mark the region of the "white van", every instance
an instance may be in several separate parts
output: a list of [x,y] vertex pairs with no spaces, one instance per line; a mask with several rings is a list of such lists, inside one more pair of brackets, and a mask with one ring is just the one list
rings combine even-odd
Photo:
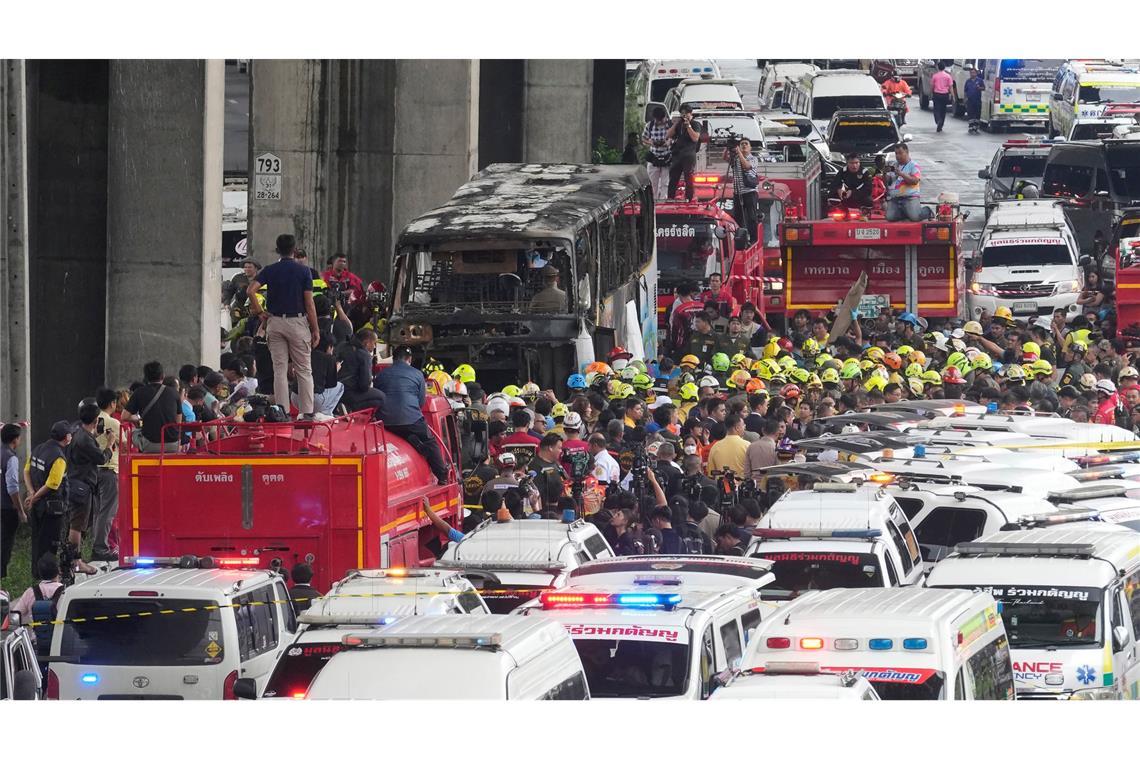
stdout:
[[605,574],[580,579],[560,589],[545,592],[538,599],[519,608],[515,613],[557,621],[570,633],[586,672],[591,698],[678,698],[701,701],[717,689],[716,673],[740,666],[740,657],[764,613],[775,608],[760,602],[760,590],[774,579],[767,562],[735,561],[751,571],[750,576],[736,575],[734,586],[703,588],[699,580],[669,570],[670,564],[683,564],[684,558],[679,563],[653,562],[663,569],[644,573],[630,584],[601,582]]
[[[973,430],[1018,433],[1032,438],[1041,439],[1038,443],[1055,451],[1061,451],[1053,444],[1072,443],[1074,448],[1094,448],[1097,443],[1138,440],[1135,433],[1116,426],[1091,423],[1079,423],[1053,415],[1035,415],[994,412],[964,417],[947,417],[934,419],[922,424],[921,429],[938,430],[942,429]],[[1002,443],[1008,447],[1012,444]]]
[[954,554],[935,565],[927,580],[928,587],[978,589],[991,594],[1002,605],[1001,614],[1009,633],[1019,698],[1072,699],[1138,698],[1140,678],[1140,533],[1121,527],[1090,523],[991,534],[972,542],[959,544]]
[[30,628],[23,625],[20,614],[10,611],[9,600],[5,592],[0,591],[0,701],[34,701],[42,698],[42,677]]
[[879,84],[866,71],[847,69],[836,69],[805,73],[785,91],[785,103],[793,112],[809,116],[821,130],[826,127],[835,111],[840,108],[851,109],[886,108]]
[[746,556],[771,561],[775,580],[762,591],[766,600],[785,600],[810,589],[884,587],[915,584],[921,581],[922,566],[919,548],[909,523],[901,508],[888,491],[876,485],[858,485],[851,483],[814,483],[811,490],[788,491],[776,501],[754,529],[755,537],[746,549]]
[[763,110],[773,110],[785,107],[784,96],[784,89],[788,81],[797,81],[805,75],[819,71],[819,67],[812,63],[800,62],[788,62],[783,61],[768,63],[763,70],[759,82],[758,91],[759,107]]
[[688,105],[695,110],[716,111],[743,111],[743,101],[733,79],[703,77],[683,80],[666,94],[664,101],[660,103],[652,102],[647,105],[645,114],[647,122],[656,106],[663,106],[671,116],[679,116],[681,106]]
[[1069,134],[1075,121],[1083,118],[1100,116],[1109,103],[1140,103],[1140,60],[1077,59],[1065,62],[1058,70],[1053,82],[1049,107],[1048,133],[1050,137]]
[[70,621],[54,628],[48,677],[48,698],[122,700],[234,699],[235,682],[242,677],[251,679],[260,687],[265,684],[281,652],[289,644],[298,626],[288,590],[278,572],[240,569],[243,559],[123,557],[120,568],[68,589],[59,601],[59,617]]
[[868,680],[852,671],[841,673],[823,672],[818,663],[802,662],[767,662],[761,672],[745,671],[735,674],[724,686],[713,693],[711,699],[728,700],[780,699],[841,700],[850,701],[879,701],[879,696]]
[[505,614],[524,602],[534,598],[544,589],[562,587],[569,572],[580,565],[598,558],[613,557],[614,553],[596,526],[583,520],[568,523],[544,519],[525,519],[506,522],[485,522],[465,536],[461,542],[450,542],[436,567],[461,570],[475,585],[492,613]]
[[1012,467],[1005,463],[985,461],[984,457],[952,454],[942,458],[936,456],[906,459],[880,459],[872,466],[881,471],[911,482],[936,483],[957,483],[974,486],[984,490],[1009,491],[1043,497],[1055,491],[1062,491],[1077,487],[1079,483],[1072,475],[1040,469]]
[[[981,104],[981,121],[990,130],[995,132],[1014,125],[1043,126],[1049,121],[1051,87],[1064,60],[1058,59],[977,59],[977,65],[984,83]],[[968,70],[963,70],[960,76],[956,65],[953,71],[964,115],[965,101],[964,83],[968,77]]]
[[342,640],[343,650],[334,655],[311,683],[306,699],[493,700],[580,700],[589,698],[588,684],[578,654],[565,629],[553,621],[523,616],[488,615],[484,616],[446,616],[405,618],[382,630],[345,634]]
[[818,663],[821,671],[835,673],[854,671],[869,679],[882,700],[1014,700],[1014,681],[1006,632],[993,598],[986,593],[922,588],[883,588],[879,589],[838,589],[809,593],[785,605],[762,623],[744,657],[744,668],[764,672],[769,662]]
[[[490,612],[471,583],[456,570],[392,568],[384,570],[354,570],[298,616],[300,630],[278,662],[259,697],[303,699],[314,677],[342,647],[344,633],[390,625],[403,617],[439,615],[486,615]],[[234,691],[240,699],[258,698],[257,686],[251,679],[239,679]]]
[[1016,319],[1052,315],[1056,309],[1066,309],[1066,319],[1071,320],[1081,312],[1076,300],[1081,288],[1080,251],[1075,235],[1060,202],[1053,199],[998,201],[986,221],[977,251],[965,264],[970,280],[966,290],[966,305],[970,319],[980,319],[983,314],[993,315],[998,307],[1008,307]]
[[713,59],[648,59],[642,61],[635,76],[629,85],[629,95],[626,102],[635,107],[638,114],[642,114],[650,102],[663,102],[667,93],[684,79],[706,75],[721,77],[719,66]]

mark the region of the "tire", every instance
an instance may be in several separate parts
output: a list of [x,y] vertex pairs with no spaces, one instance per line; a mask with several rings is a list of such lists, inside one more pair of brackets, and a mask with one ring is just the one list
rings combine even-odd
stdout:
[[990,123],[990,132],[995,134],[1000,133],[1006,131],[1006,125],[1001,122],[994,121]]
[[921,110],[929,110],[930,104],[929,98],[925,92],[919,86],[919,102]]
[[1046,122],[1046,133],[1047,139],[1053,139],[1059,134],[1053,129],[1053,124],[1051,118]]
[[965,105],[963,101],[956,98],[953,104],[953,116],[956,118],[964,118],[966,113]]

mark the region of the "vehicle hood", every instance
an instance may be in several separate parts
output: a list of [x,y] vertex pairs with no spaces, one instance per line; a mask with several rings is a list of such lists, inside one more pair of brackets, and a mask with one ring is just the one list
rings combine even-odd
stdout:
[[974,277],[976,282],[984,284],[1019,282],[1037,282],[1054,283],[1060,281],[1069,281],[1077,278],[1076,265],[1046,265],[1042,266],[986,267]]
[[1115,679],[1110,648],[1105,645],[1076,649],[1010,649],[1014,673],[1014,680],[1018,695],[1037,693],[1054,694],[1113,685]]

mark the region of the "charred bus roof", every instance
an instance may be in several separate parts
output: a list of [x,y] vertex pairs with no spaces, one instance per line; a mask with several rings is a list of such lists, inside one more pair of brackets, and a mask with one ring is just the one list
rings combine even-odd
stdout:
[[511,164],[501,163],[488,166],[459,188],[447,203],[418,217],[406,226],[399,237],[397,248],[449,248],[447,241],[522,239],[526,240],[575,239],[579,230],[594,220],[612,213],[648,184],[648,175],[644,166],[576,164]]

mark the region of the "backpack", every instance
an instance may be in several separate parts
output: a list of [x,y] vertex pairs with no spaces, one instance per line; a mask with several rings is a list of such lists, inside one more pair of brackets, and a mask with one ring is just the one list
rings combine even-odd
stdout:
[[[32,586],[35,599],[32,605],[31,610],[32,621],[38,623],[49,623],[57,619],[59,600],[66,588],[62,583],[50,597],[44,597],[39,581]],[[42,630],[49,635],[36,635],[35,648],[38,657],[47,657],[50,653],[50,649],[52,638],[50,632],[54,626]]]

